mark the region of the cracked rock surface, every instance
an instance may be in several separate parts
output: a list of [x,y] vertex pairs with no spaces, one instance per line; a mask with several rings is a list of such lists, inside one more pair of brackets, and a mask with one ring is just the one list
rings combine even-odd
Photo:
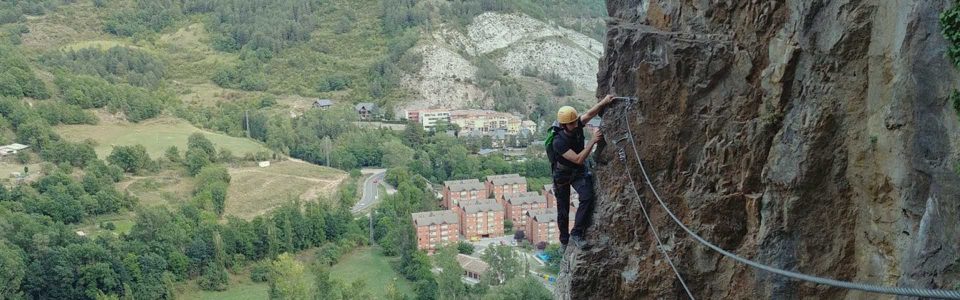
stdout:
[[[556,294],[558,299],[683,299],[687,297],[656,244],[640,209],[645,205],[666,249],[696,297],[708,299],[876,299],[882,296],[794,281],[743,266],[697,243],[672,222],[645,185],[626,135],[629,127],[646,170],[668,206],[691,228],[722,248],[767,265],[834,279],[889,286],[954,289],[960,285],[960,177],[955,169],[960,158],[960,123],[947,98],[960,79],[945,55],[946,45],[940,33],[938,15],[953,3],[945,0],[914,1],[802,0],[772,1],[640,0],[610,0],[606,2],[611,17],[598,75],[598,93],[637,96],[638,102],[617,102],[603,114],[606,145],[595,157],[598,200],[587,240],[594,246],[587,251],[567,250]],[[634,178],[639,197],[635,196],[628,174]]]

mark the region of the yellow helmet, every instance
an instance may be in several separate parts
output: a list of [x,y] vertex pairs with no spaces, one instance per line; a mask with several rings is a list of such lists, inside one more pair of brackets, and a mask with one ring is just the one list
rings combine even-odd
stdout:
[[578,117],[578,113],[574,107],[568,106],[564,106],[559,109],[557,113],[557,117],[558,123],[562,124],[566,124],[571,123],[576,121]]

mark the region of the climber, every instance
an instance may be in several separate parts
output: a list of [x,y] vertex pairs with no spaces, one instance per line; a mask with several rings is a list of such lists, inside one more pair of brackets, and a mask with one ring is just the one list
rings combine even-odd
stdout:
[[[611,103],[615,98],[611,95],[607,95],[584,114],[578,116],[578,112],[573,107],[567,106],[562,107],[558,110],[556,123],[548,140],[550,144],[547,151],[552,167],[554,194],[557,200],[557,222],[560,234],[559,238],[564,252],[569,240],[573,241],[576,247],[582,250],[588,247],[583,235],[588,225],[588,219],[593,209],[594,191],[592,176],[585,163],[592,150],[594,145],[602,140],[603,135],[597,130],[590,141],[584,146],[584,126],[593,118],[599,114],[601,110]],[[579,195],[579,206],[577,210],[572,230],[569,229],[570,190],[571,186]]]

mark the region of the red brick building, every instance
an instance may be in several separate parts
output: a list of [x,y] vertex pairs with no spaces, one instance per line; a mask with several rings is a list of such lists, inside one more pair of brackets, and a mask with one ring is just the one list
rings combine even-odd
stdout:
[[[548,208],[546,209],[529,210],[526,215],[527,220],[525,228],[525,237],[534,245],[544,241],[548,244],[559,243],[559,234],[557,220],[557,212],[553,209]],[[568,224],[568,230],[572,230],[574,223],[574,219],[571,214]]]
[[466,200],[475,200],[486,199],[488,193],[484,184],[475,179],[464,180],[445,181],[442,193],[443,195],[442,206],[445,208],[455,210],[459,209],[459,202]]
[[486,177],[485,185],[488,191],[493,194],[492,197],[502,204],[505,196],[528,192],[527,191],[527,182],[526,178],[522,177],[518,174],[509,174],[505,175],[495,175]]
[[[556,202],[557,200],[554,194],[553,185],[549,184],[545,185],[542,191],[543,194],[546,199],[548,208],[554,208],[557,206]],[[579,204],[579,196],[575,189],[571,188],[571,192],[570,197],[571,202],[570,215],[575,215],[577,208]]]
[[460,207],[458,211],[460,215],[460,231],[466,240],[475,240],[480,238],[499,237],[504,235],[504,207],[492,199],[484,199],[482,200],[468,200],[460,202]]
[[459,216],[452,211],[435,211],[415,213],[412,214],[413,222],[416,229],[419,250],[425,250],[429,253],[432,253],[441,246],[459,241],[460,221]]
[[522,229],[526,225],[527,219],[526,214],[528,210],[541,209],[547,209],[547,201],[545,197],[536,192],[524,192],[506,196],[504,201],[505,217],[513,222],[514,229]]

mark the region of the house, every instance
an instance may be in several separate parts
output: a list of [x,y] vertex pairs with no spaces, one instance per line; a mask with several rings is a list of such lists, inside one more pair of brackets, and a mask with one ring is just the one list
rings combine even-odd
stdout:
[[475,200],[487,198],[488,192],[485,185],[476,179],[470,179],[466,180],[461,180],[445,181],[442,193],[443,197],[442,204],[443,207],[449,209],[459,209],[459,202],[465,200]]
[[332,107],[334,103],[332,100],[328,99],[319,99],[314,101],[313,106],[315,108],[323,110],[327,110],[331,107]]
[[487,263],[478,258],[459,253],[456,258],[459,264],[464,271],[463,277],[465,282],[469,284],[478,284],[489,267]]
[[267,167],[268,167],[272,164],[271,163],[270,161],[260,161],[259,163],[258,161],[258,166],[262,168]]
[[373,103],[364,102],[356,104],[355,109],[359,116],[361,120],[367,120],[373,118],[377,113],[378,107]]
[[525,177],[522,177],[518,174],[507,174],[505,175],[494,175],[486,177],[485,186],[488,191],[493,194],[493,198],[502,204],[503,204],[504,196],[527,192],[527,181]]
[[29,146],[17,143],[15,143],[8,145],[0,146],[0,156],[5,156],[11,154],[16,154],[20,151],[27,149]]
[[459,216],[451,211],[446,210],[442,211],[432,211],[416,213],[412,213],[413,224],[416,228],[417,242],[417,246],[419,250],[425,250],[429,253],[433,253],[438,248],[444,245],[457,242],[459,238]]
[[505,217],[513,222],[514,228],[521,229],[526,225],[527,221],[526,215],[529,210],[546,209],[547,205],[545,197],[536,192],[530,192],[528,193],[522,193],[506,196],[503,204],[506,210]]
[[[556,202],[557,202],[552,183],[544,186],[542,193],[546,199],[548,208],[554,208],[557,206]],[[575,189],[571,188],[570,200],[571,202],[570,214],[574,216],[579,205],[579,196]]]
[[504,207],[493,199],[484,199],[480,200],[467,200],[461,201],[458,211],[460,215],[461,233],[465,239],[472,240],[477,240],[481,238],[499,237],[504,235]]

